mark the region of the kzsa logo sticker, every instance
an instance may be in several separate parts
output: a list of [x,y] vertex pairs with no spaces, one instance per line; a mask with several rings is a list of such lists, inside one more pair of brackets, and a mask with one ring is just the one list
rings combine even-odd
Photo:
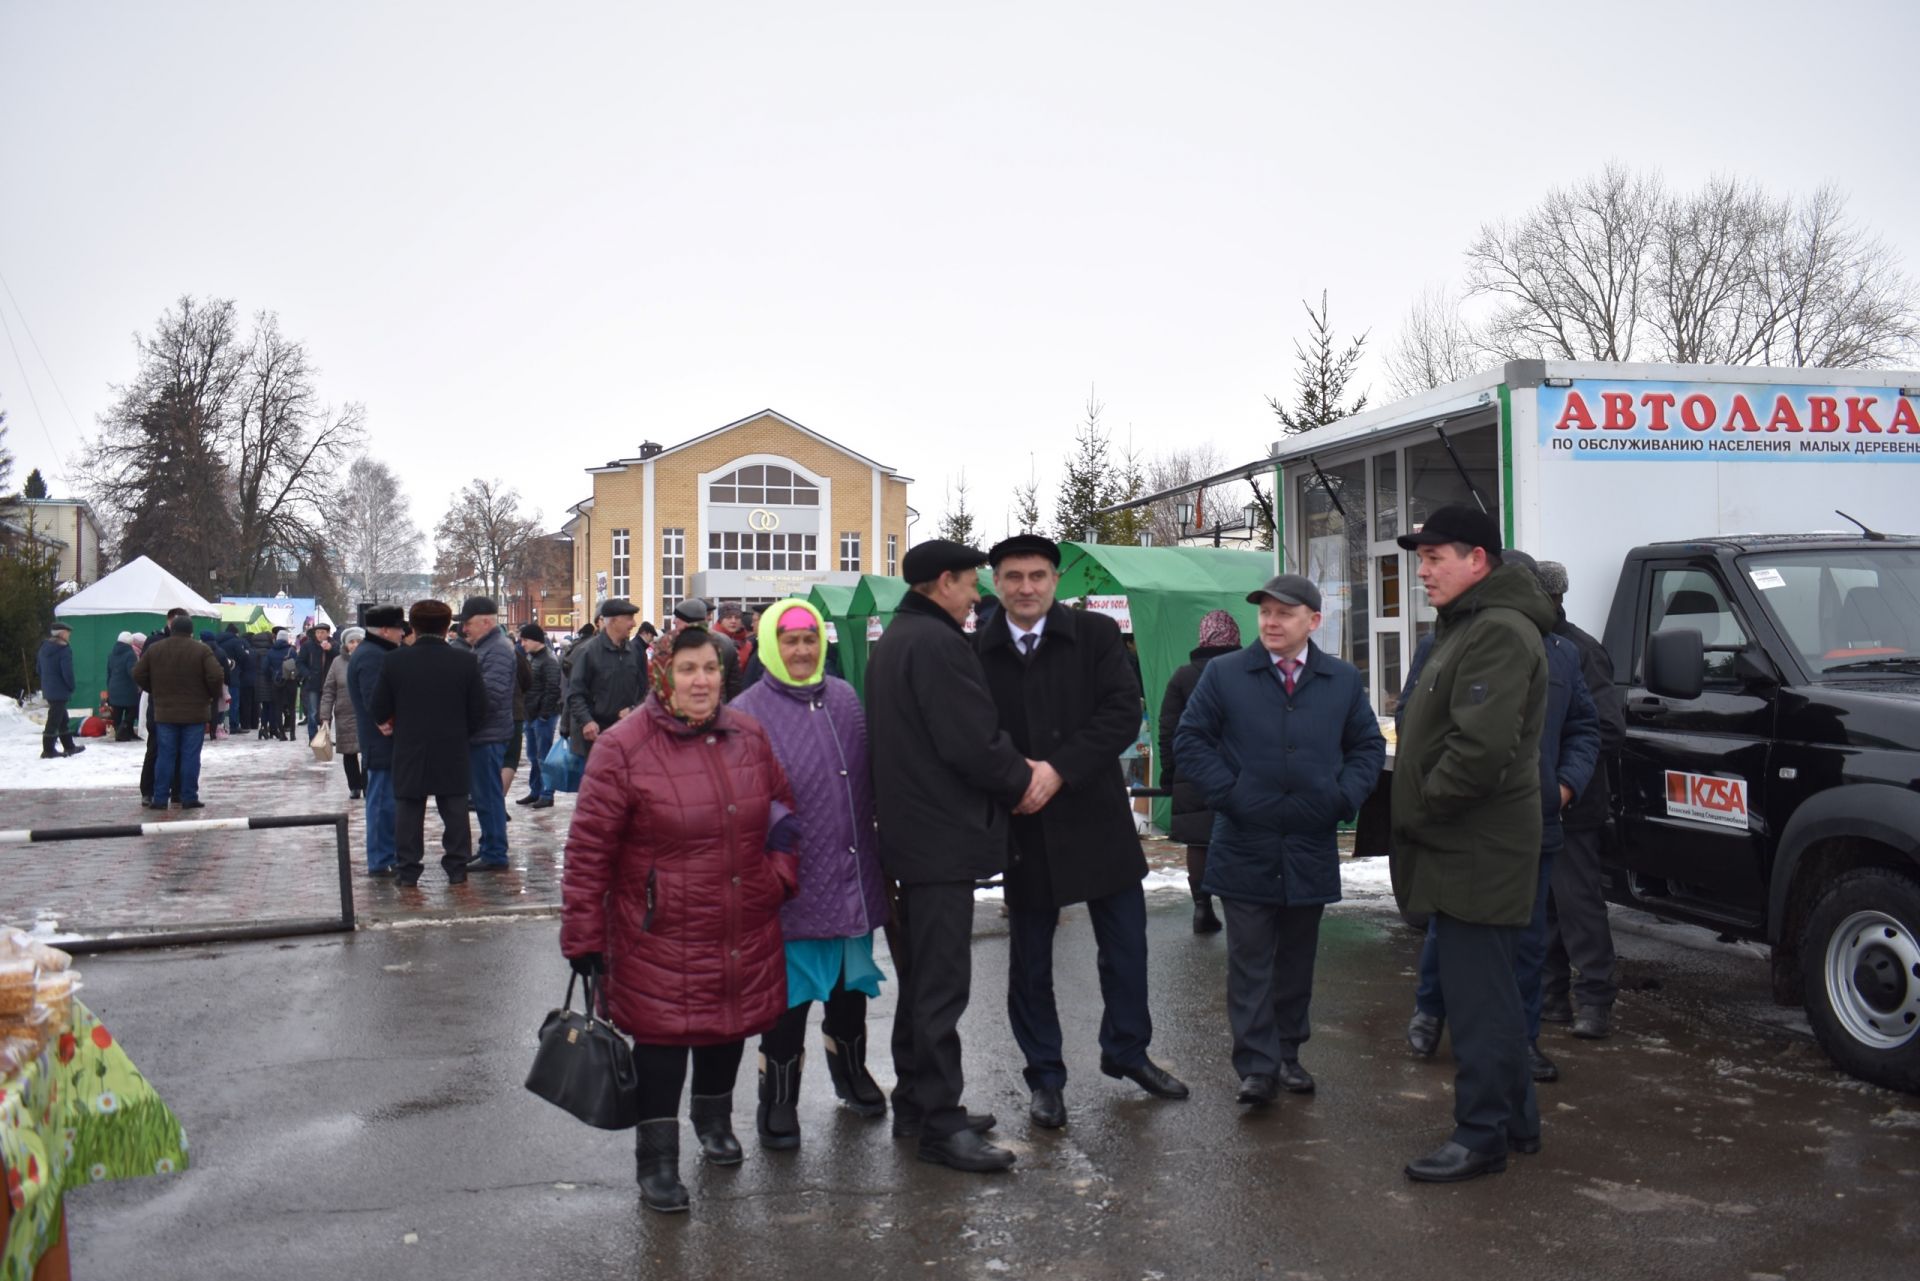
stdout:
[[1671,771],[1665,773],[1668,816],[1675,818],[1687,819],[1745,831],[1748,826],[1747,784],[1744,779],[1719,777]]

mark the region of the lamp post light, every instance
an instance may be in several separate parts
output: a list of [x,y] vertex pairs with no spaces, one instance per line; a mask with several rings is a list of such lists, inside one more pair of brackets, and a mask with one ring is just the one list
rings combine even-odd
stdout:
[[1193,502],[1182,500],[1176,504],[1175,512],[1179,528],[1183,531],[1191,525],[1195,514],[1195,508]]
[[1246,527],[1250,530],[1257,530],[1262,510],[1258,502],[1249,502],[1244,509]]

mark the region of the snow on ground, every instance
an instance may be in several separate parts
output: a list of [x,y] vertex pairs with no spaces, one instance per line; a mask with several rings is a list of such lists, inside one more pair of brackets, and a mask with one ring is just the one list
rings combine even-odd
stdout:
[[[0,697],[0,791],[18,789],[123,789],[137,793],[145,746],[144,742],[116,743],[110,738],[74,739],[88,750],[73,758],[40,759],[41,735],[45,720],[44,705],[25,709],[12,698]],[[314,761],[311,754],[294,745],[245,735],[208,742],[202,752],[202,778],[213,778],[268,769],[339,770],[339,765]]]

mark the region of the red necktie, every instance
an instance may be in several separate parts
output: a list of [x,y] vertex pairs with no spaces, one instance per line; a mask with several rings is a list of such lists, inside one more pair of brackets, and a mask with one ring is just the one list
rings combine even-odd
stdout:
[[1281,657],[1278,662],[1282,672],[1285,686],[1290,697],[1294,693],[1297,675],[1300,665],[1296,660],[1286,657]]

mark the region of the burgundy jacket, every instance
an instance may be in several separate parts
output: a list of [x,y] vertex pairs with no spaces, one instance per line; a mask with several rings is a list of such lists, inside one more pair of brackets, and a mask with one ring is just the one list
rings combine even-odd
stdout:
[[561,945],[565,956],[603,953],[609,970],[605,988],[609,1017],[641,1044],[700,1045],[734,1041],[767,1030],[787,1008],[785,962],[779,912],[798,887],[794,856],[766,849],[771,828],[794,807],[789,785],[760,724],[724,706],[714,724],[697,732],[673,717],[651,696],[636,712],[600,734],[589,757],[565,849]]

